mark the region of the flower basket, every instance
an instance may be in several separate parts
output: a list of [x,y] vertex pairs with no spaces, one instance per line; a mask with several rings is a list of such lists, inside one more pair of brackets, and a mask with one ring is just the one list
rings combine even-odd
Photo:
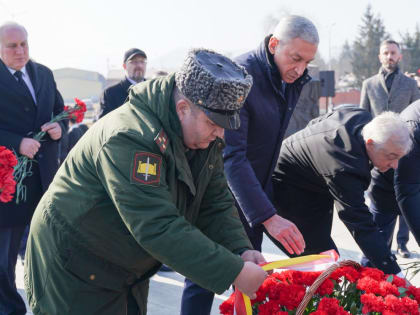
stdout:
[[329,278],[332,273],[337,269],[346,266],[350,266],[359,269],[362,267],[359,263],[349,260],[344,260],[327,268],[324,272],[322,272],[306,292],[304,297],[299,305],[296,310],[296,315],[302,315],[304,312],[308,304],[313,297],[315,293],[325,280]]
[[[405,280],[393,275],[387,275],[375,268],[361,267],[357,262],[346,260],[329,266],[323,271],[300,271],[291,269],[270,275],[264,282],[257,293],[257,299],[250,301],[247,296],[236,290],[227,301],[220,305],[221,314],[228,315],[295,315],[312,314],[316,315],[343,314],[368,314],[372,315],[419,314],[420,289],[413,286],[407,287]],[[267,271],[278,267],[279,263],[283,264],[288,260],[271,263],[261,267]],[[300,269],[301,265],[292,262],[286,268]],[[315,266],[320,263],[313,261]],[[318,255],[311,255],[313,259]]]

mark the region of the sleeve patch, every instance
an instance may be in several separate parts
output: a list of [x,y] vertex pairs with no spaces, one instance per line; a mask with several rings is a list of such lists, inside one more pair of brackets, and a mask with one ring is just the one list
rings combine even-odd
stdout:
[[134,158],[133,167],[131,175],[131,181],[134,182],[140,183],[145,185],[158,186],[160,182],[160,177],[162,157],[158,155],[152,153],[146,152],[134,152]]

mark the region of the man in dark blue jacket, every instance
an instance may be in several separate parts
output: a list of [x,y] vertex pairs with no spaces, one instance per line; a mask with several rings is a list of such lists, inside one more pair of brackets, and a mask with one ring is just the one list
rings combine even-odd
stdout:
[[[267,36],[258,48],[237,58],[236,61],[247,69],[254,79],[253,86],[240,113],[241,126],[238,130],[225,132],[226,147],[224,153],[226,175],[228,179],[230,188],[236,200],[236,204],[247,233],[255,249],[260,251],[263,231],[279,241],[290,254],[300,254],[304,249],[304,239],[293,223],[278,216],[272,202],[272,189],[271,178],[279,153],[285,131],[304,84],[310,80],[306,68],[315,56],[319,40],[318,33],[312,22],[301,16],[288,16],[281,20],[272,35]],[[213,293],[203,289],[186,279],[182,300],[181,314],[205,315],[210,313]]]
[[[374,220],[391,249],[393,234],[397,217],[402,214],[415,238],[420,246],[420,213],[418,209],[420,202],[420,101],[419,99],[407,107],[400,115],[403,120],[406,121],[412,134],[413,143],[413,147],[411,151],[399,161],[398,167],[394,173],[393,169],[383,173],[375,169],[372,172],[372,179],[368,191],[368,195],[371,201],[370,210],[373,215]],[[363,263],[368,264],[366,260]]]

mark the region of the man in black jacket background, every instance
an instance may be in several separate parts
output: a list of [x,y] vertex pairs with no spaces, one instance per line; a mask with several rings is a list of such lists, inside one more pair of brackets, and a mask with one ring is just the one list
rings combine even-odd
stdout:
[[375,266],[386,273],[402,275],[401,270],[374,222],[371,214],[365,203],[364,192],[368,187],[371,179],[371,168],[374,167],[383,172],[398,165],[398,160],[408,152],[412,143],[407,125],[399,117],[396,113],[386,112],[374,118],[365,110],[350,106],[345,106],[311,121],[306,128],[286,139],[283,143],[278,164],[274,174],[274,194],[278,208],[279,215],[295,223],[305,240],[306,246],[303,255],[311,254],[338,248],[331,237],[334,206],[339,216],[363,252]]
[[136,84],[145,80],[145,76],[147,64],[147,57],[144,51],[137,48],[132,48],[124,53],[123,68],[124,68],[126,77],[119,82],[109,87],[104,90],[100,100],[101,112],[100,118],[123,104],[128,96],[128,90],[132,84]]

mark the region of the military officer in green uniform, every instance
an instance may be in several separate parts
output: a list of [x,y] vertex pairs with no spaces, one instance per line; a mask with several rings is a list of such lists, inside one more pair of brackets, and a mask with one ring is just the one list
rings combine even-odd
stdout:
[[224,128],[235,129],[239,127],[239,111],[252,85],[252,77],[242,68],[226,57],[209,50],[199,49],[189,53],[181,69],[174,74],[138,84],[131,88],[128,101],[124,105],[98,121],[81,139],[69,154],[35,211],[29,235],[25,266],[25,287],[29,303],[34,314],[146,314],[148,280],[163,263],[204,287],[217,293],[225,291],[232,284],[252,297],[267,275],[257,264],[265,261],[259,252],[253,251],[242,227],[224,176],[222,156]]

